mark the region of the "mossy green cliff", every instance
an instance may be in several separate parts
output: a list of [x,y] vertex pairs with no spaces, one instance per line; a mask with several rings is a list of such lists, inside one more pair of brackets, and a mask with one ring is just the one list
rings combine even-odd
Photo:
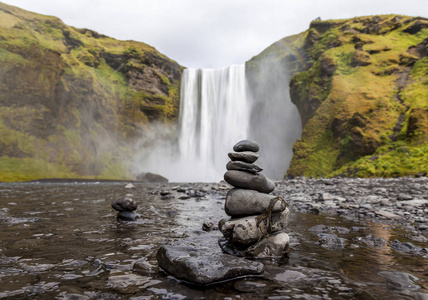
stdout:
[[125,162],[131,157],[134,142],[144,133],[148,124],[154,122],[173,123],[178,114],[179,92],[179,82],[183,68],[148,45],[132,41],[119,41],[86,29],[78,29],[65,25],[59,18],[35,14],[0,2],[0,181],[16,181],[55,177],[68,178],[83,178],[123,179],[132,177]]
[[247,63],[247,68],[250,74],[250,84],[257,82],[257,71],[261,64],[268,56],[286,69],[290,78],[290,94],[300,113],[303,125],[302,137],[293,145],[293,157],[287,175],[294,176],[334,176],[339,175],[365,177],[386,177],[425,174],[428,170],[428,28],[428,19],[394,15],[362,17],[345,20],[313,21],[310,25],[310,29],[298,35],[287,37],[273,45]]

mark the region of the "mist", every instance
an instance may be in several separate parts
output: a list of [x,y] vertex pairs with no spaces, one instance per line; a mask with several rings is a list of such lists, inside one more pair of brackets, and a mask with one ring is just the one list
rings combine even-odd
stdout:
[[251,113],[250,122],[249,138],[258,142],[260,146],[260,156],[257,162],[264,170],[263,173],[270,178],[279,180],[283,179],[289,166],[293,155],[292,150],[293,145],[296,140],[301,137],[302,129],[301,119],[297,108],[291,101],[289,90],[289,84],[291,77],[287,65],[272,57],[264,57],[257,62],[257,71],[250,76],[254,78],[249,85],[250,90],[249,97],[252,97],[253,108]]

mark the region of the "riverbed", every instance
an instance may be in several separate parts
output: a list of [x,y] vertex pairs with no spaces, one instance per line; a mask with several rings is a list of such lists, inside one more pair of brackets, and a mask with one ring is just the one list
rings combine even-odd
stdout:
[[[160,245],[182,243],[196,247],[216,244],[221,235],[216,226],[219,220],[226,217],[224,210],[225,195],[230,187],[227,183],[186,183],[146,184],[133,182],[134,188],[125,188],[126,182],[56,182],[0,183],[0,299],[280,299],[427,299],[428,291],[428,179],[424,177],[395,179],[314,179],[300,178],[276,182],[275,194],[284,198],[291,207],[291,216],[287,231],[292,239],[287,257],[263,260],[265,271],[263,276],[239,279],[210,286],[188,286],[159,269],[155,256]],[[133,198],[139,204],[137,212],[143,217],[136,222],[120,222],[116,220],[116,212],[110,206],[112,200],[126,196]]]

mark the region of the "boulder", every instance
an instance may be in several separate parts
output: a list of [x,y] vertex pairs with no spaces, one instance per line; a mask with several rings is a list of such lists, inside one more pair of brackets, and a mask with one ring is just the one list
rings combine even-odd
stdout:
[[112,208],[120,212],[121,211],[132,211],[136,210],[138,205],[137,204],[133,199],[127,197],[123,197],[113,201],[111,204]]
[[[250,245],[258,241],[269,233],[268,230],[267,221],[262,221],[257,225],[258,221],[262,216],[249,216],[242,218],[222,219],[219,223],[219,228],[225,238],[231,243],[239,245]],[[272,220],[271,233],[277,232],[284,229],[288,223],[289,213],[290,213],[288,207],[282,212],[272,214]]]
[[253,173],[255,174],[262,171],[263,169],[258,166],[254,164],[248,163],[241,161],[229,161],[226,166],[226,169],[229,170],[236,170]]
[[148,172],[143,172],[136,176],[136,180],[139,181],[146,183],[155,183],[153,182],[167,183],[168,181],[168,179],[158,174],[156,174]]
[[259,173],[253,174],[246,172],[235,170],[229,170],[224,174],[224,178],[226,182],[237,188],[246,189],[250,189],[258,191],[264,193],[269,193],[273,191],[275,187],[274,182],[267,178],[263,175]]
[[232,152],[228,153],[229,158],[233,161],[240,161],[249,163],[253,163],[258,159],[259,155],[260,154],[253,152],[249,151],[245,151],[243,152]]
[[248,276],[260,275],[263,271],[264,267],[262,263],[224,254],[215,253],[208,250],[200,250],[187,246],[172,246],[164,245],[159,248],[156,255],[159,266],[168,273],[181,280],[198,285],[207,285]]
[[258,144],[254,141],[248,140],[241,140],[241,141],[234,145],[233,150],[237,152],[247,151],[258,152],[259,150],[260,149]]
[[[260,214],[267,210],[272,200],[278,198],[277,196],[271,195],[265,193],[261,193],[253,190],[245,189],[230,189],[226,196],[225,209],[226,214],[233,217],[239,217]],[[282,201],[278,200],[273,207],[272,212],[281,212],[286,208],[286,204]]]

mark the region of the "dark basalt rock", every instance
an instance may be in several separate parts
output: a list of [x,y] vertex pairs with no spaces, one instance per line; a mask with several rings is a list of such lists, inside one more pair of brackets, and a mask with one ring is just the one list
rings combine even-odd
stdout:
[[260,275],[264,269],[263,263],[253,261],[224,254],[214,253],[208,250],[199,250],[192,247],[184,246],[170,246],[166,245],[160,247],[156,255],[159,266],[168,273],[181,280],[198,285],[208,285],[249,276],[253,276]]
[[117,220],[120,221],[136,221],[136,220],[141,218],[140,214],[136,213],[132,211],[120,211],[117,215]]
[[237,170],[247,172],[254,173],[254,174],[262,171],[263,169],[258,166],[254,164],[248,163],[241,161],[229,161],[226,166],[226,169],[229,170]]
[[226,182],[237,188],[256,190],[262,193],[268,193],[272,192],[275,188],[274,182],[267,178],[263,175],[259,173],[257,174],[253,174],[241,171],[233,170],[229,170],[224,174],[224,178]]
[[259,155],[259,154],[254,152],[248,151],[244,151],[242,152],[234,152],[228,153],[229,158],[233,161],[240,161],[249,163],[253,163],[258,159]]
[[258,144],[254,141],[248,140],[243,140],[234,145],[233,150],[237,152],[250,151],[254,152],[258,152],[259,150],[260,149]]
[[111,205],[113,209],[114,209],[120,212],[121,211],[132,211],[136,210],[138,205],[137,204],[133,199],[127,197],[123,197],[113,201]]
[[[267,194],[258,192],[253,190],[245,189],[231,189],[227,194],[226,198],[225,209],[226,214],[230,216],[237,217],[253,215],[260,214],[266,211],[270,204],[273,199],[277,198],[277,196]],[[279,199],[273,207],[272,212],[279,212],[283,211],[286,207],[285,203]]]

